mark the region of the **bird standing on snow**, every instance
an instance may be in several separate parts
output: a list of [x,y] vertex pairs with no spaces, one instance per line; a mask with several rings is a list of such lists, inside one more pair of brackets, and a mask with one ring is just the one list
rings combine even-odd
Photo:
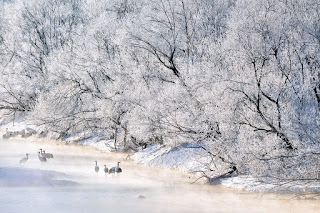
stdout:
[[95,161],[96,165],[95,166],[95,172],[98,173],[99,171],[99,166],[97,165],[97,161]]
[[46,162],[46,158],[42,156],[40,156],[40,152],[38,152],[38,157],[41,162]]
[[106,165],[104,165],[104,170],[105,174],[108,174],[108,167],[107,169]]
[[119,166],[120,162],[117,162],[117,166],[116,167],[112,167],[109,171],[109,175],[111,173],[121,173],[122,171],[122,170]]
[[19,164],[25,163],[28,159],[28,155],[30,154],[26,153],[26,157],[22,158],[19,162]]

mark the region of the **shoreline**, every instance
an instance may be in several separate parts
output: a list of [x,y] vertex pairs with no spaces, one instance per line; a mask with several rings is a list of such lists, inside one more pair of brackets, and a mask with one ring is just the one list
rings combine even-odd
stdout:
[[[140,164],[148,166],[173,170],[177,170],[196,180],[200,176],[195,173],[203,168],[203,161],[207,160],[200,157],[205,153],[198,149],[189,149],[183,146],[179,146],[174,148],[168,146],[152,145],[148,145],[148,147],[137,152],[116,152],[129,156],[129,159],[134,161],[136,164]],[[206,184],[211,185],[219,185],[233,189],[244,190],[249,192],[270,193],[295,195],[314,194],[320,194],[320,183],[316,182],[311,184],[303,181],[290,183],[280,182],[273,180],[269,182],[261,182],[256,178],[248,176],[235,176],[216,180],[212,183],[209,183],[201,179],[197,181],[204,185]],[[25,138],[18,136],[11,137],[16,138],[29,140],[31,139],[40,142],[46,142],[50,143],[55,142],[59,144],[82,146],[87,146],[97,150],[109,153],[114,153],[107,147],[106,140],[101,140],[97,137],[90,137],[87,140],[79,141],[79,135],[71,136],[64,140],[54,138],[52,133],[48,133],[47,137],[40,137],[35,135]],[[12,128],[7,127],[9,124],[0,126],[0,132],[1,136],[6,133],[4,129],[8,128],[9,131],[20,131],[29,127],[30,126],[36,129],[37,127],[33,125],[27,125],[23,122],[16,122],[16,125]]]

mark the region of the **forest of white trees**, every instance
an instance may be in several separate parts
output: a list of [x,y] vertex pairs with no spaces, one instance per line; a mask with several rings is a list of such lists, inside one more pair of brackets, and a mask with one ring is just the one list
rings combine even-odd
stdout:
[[189,142],[206,151],[211,160],[203,174],[227,174],[235,171],[239,174],[249,174],[256,177],[273,177],[288,180],[318,180],[320,160],[320,2],[313,0],[67,0],[3,0],[1,5],[0,26],[0,114],[8,119],[24,119],[59,134],[61,138],[82,132],[102,138],[114,140],[115,147],[142,146],[155,143],[174,147]]

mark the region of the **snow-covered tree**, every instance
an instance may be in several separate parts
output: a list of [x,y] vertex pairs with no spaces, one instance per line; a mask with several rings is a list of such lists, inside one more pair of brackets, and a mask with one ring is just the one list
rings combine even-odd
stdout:
[[[300,158],[310,151],[319,149],[319,142],[314,139],[319,137],[319,112],[313,71],[307,60],[305,48],[309,48],[310,43],[309,36],[304,30],[304,23],[296,17],[307,17],[311,19],[314,14],[307,12],[305,2],[287,1],[255,1],[239,0],[229,21],[229,29],[224,43],[225,61],[228,67],[225,77],[229,82],[227,96],[231,103],[234,116],[230,122],[238,123],[239,133],[237,138],[238,144],[238,150],[242,150],[243,161],[244,167],[250,168],[252,173],[259,175],[271,175],[285,177],[310,178],[312,172],[302,172],[301,168],[309,166],[310,171],[314,171],[316,164],[309,165],[302,162]],[[315,155],[308,155],[309,160],[317,161]],[[252,159],[257,160],[256,165]],[[316,47],[312,43],[312,48]]]
[[280,178],[306,179],[311,178],[319,163],[319,130],[320,94],[319,55],[320,51],[319,11],[320,5],[317,1],[307,0],[268,1],[258,0],[116,0],[74,0],[70,1],[56,0],[17,0],[4,2],[0,16],[0,109],[14,116],[19,113],[35,123],[59,134],[61,138],[84,132],[83,138],[94,136],[115,141],[112,146],[115,150],[152,143],[159,143],[174,147],[186,142],[195,144],[193,148],[204,149],[207,154],[206,169],[200,172],[209,177],[229,176],[235,171],[257,176],[272,176]]

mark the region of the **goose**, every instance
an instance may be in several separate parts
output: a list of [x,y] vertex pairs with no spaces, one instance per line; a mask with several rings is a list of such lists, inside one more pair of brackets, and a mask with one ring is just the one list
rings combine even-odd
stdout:
[[26,153],[26,157],[22,158],[19,162],[19,164],[25,163],[28,159],[28,155],[30,154]]
[[42,156],[40,156],[40,152],[38,152],[38,157],[41,162],[46,162],[46,158]]
[[120,162],[117,162],[117,166],[116,167],[112,167],[109,171],[109,175],[111,173],[121,173],[122,171],[122,170],[119,166]]
[[106,165],[104,165],[104,170],[105,174],[108,174],[108,167],[107,169]]
[[50,153],[45,153],[45,150],[39,149],[41,151],[41,155],[46,158],[54,158],[52,154]]
[[99,166],[97,165],[97,161],[95,161],[96,165],[95,166],[95,172],[98,173],[99,171]]

